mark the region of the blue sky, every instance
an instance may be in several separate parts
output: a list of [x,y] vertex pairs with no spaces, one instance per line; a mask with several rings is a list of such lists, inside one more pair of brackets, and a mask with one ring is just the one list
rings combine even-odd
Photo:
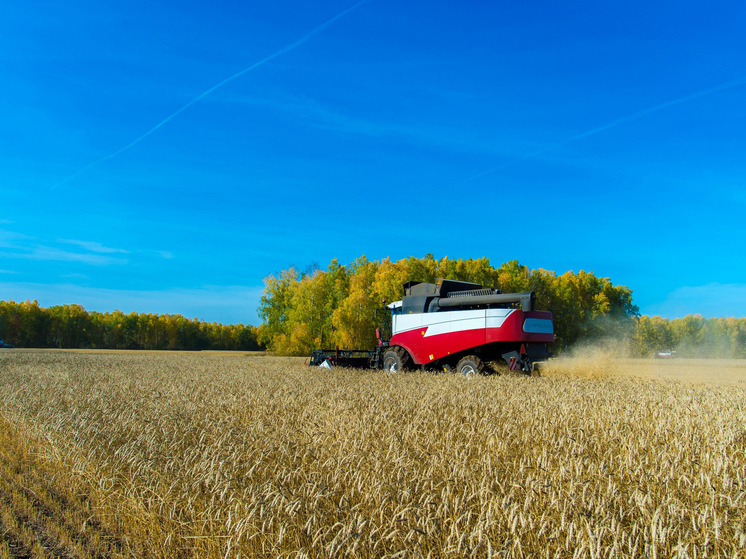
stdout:
[[175,313],[221,323],[258,323],[256,311],[264,277],[290,266],[327,265],[333,257],[346,264],[364,253],[369,259],[417,257],[489,258],[494,265],[514,258],[533,269],[589,271],[631,288],[642,313],[673,318],[696,312],[708,316],[746,316],[746,263],[742,247],[746,230],[746,4],[739,2],[531,2],[292,2],[44,2],[6,3],[0,38],[0,300],[37,299],[42,306],[77,302],[90,310]]

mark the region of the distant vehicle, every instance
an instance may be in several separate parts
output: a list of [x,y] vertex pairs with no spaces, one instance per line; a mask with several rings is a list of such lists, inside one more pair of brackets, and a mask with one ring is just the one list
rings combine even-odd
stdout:
[[662,351],[659,351],[654,354],[654,357],[658,359],[671,359],[676,357],[676,351],[666,350]]
[[4,342],[4,340],[0,339],[0,348],[13,348],[14,346],[12,344]]

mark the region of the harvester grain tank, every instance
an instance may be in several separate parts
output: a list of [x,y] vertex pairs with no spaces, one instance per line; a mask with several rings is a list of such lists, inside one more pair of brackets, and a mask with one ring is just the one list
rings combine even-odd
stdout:
[[380,343],[372,350],[315,350],[310,365],[339,365],[358,366],[367,361],[367,366],[396,371],[416,366],[455,370],[463,374],[483,373],[488,369],[508,368],[529,373],[536,369],[536,364],[549,358],[549,344],[554,341],[552,313],[535,310],[535,296],[533,292],[508,294],[473,283],[439,279],[437,283],[409,282],[404,285],[404,298],[387,306],[391,313],[391,322],[378,330]]

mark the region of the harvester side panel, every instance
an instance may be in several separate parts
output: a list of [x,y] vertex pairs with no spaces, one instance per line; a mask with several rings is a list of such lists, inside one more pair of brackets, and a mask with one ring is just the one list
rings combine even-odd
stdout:
[[[433,313],[426,313],[394,315],[392,325],[394,334],[427,326],[430,335],[434,335],[459,331],[486,327],[486,309],[478,309]],[[506,315],[511,311],[508,309],[496,309],[501,315]]]
[[[400,346],[407,350],[416,365],[426,364],[472,348],[495,342],[521,342],[544,343],[553,341],[553,332],[551,324],[551,313],[539,311],[526,312],[516,309],[480,309],[404,315],[393,315],[393,335],[389,344]],[[524,321],[528,318],[528,333],[524,329]]]
[[487,328],[486,343],[513,341],[524,343],[552,343],[554,339],[551,311],[540,311],[524,312],[516,309],[505,321],[498,325],[488,323]]

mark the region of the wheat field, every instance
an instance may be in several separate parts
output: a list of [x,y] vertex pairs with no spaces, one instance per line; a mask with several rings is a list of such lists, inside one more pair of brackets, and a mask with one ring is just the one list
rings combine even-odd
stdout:
[[[0,355],[0,558],[11,557],[321,557],[746,557],[746,365],[699,362],[694,380],[684,361],[659,364],[613,360],[556,360],[540,377],[498,376],[471,378],[423,372],[392,374],[379,371],[310,369],[299,359],[243,354],[189,354],[101,353],[1,350]],[[715,381],[725,368],[730,368],[725,382]]]

